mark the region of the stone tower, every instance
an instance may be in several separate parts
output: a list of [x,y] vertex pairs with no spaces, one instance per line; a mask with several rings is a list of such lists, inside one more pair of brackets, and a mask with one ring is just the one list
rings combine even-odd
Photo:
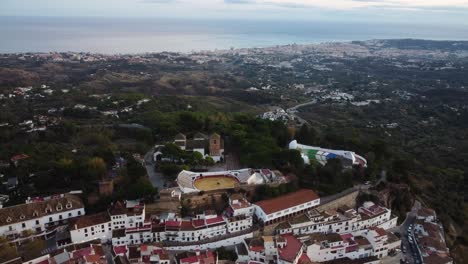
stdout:
[[210,156],[220,156],[221,154],[221,137],[218,133],[214,133],[210,136],[209,141],[209,146]]

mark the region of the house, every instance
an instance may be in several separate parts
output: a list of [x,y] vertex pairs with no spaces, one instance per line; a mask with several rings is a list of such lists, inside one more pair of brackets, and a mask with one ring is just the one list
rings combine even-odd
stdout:
[[255,214],[259,220],[260,220],[266,225],[283,220],[286,220],[288,217],[301,214],[320,204],[320,198],[314,191],[306,189],[302,189],[293,193],[287,194],[276,198],[260,201],[255,204]]
[[10,158],[11,163],[12,163],[16,166],[18,166],[19,162],[26,159],[30,158],[30,156],[25,154],[20,154],[16,155]]
[[111,223],[109,215],[106,211],[98,214],[82,216],[75,220],[70,223],[70,229],[71,241],[74,243],[82,243],[90,241],[99,239],[104,242],[110,239],[112,234]]
[[190,152],[198,152],[204,156],[204,157],[209,156],[216,162],[221,162],[224,158],[224,141],[220,135],[216,133],[214,133],[209,136],[199,132],[194,135],[192,139],[187,139],[186,135],[180,133],[176,135],[173,143],[179,146],[183,150]]
[[52,227],[67,223],[68,220],[85,214],[84,205],[81,199],[75,195],[67,194],[62,194],[60,195],[32,200],[28,199],[25,204],[8,207],[0,209],[0,235],[4,235],[13,239],[19,236],[23,231],[30,230],[34,231],[37,234],[45,234],[46,229]]
[[277,236],[264,236],[256,238],[246,239],[239,245],[235,248],[241,262],[252,263],[268,263],[291,264],[297,264],[303,252],[303,245],[297,238],[290,234]]
[[309,236],[305,243],[307,248],[306,250],[307,254],[311,261],[316,262],[325,262],[342,259],[341,260],[349,259],[353,260],[362,259],[373,257],[380,259],[387,256],[389,251],[396,248],[401,244],[401,240],[397,239],[393,240],[389,240],[389,235],[384,229],[377,227],[371,227],[371,228],[351,233],[338,234],[336,233],[322,234],[316,233]]
[[161,247],[154,245],[143,244],[139,245],[130,246],[126,247],[126,253],[125,257],[129,263],[141,263],[162,264],[169,264],[170,262],[169,256],[167,252]]
[[324,234],[333,232],[340,234],[358,231],[364,229],[375,226],[380,227],[384,229],[388,229],[396,226],[398,217],[392,215],[390,209],[376,205],[371,202],[365,202],[363,206],[359,207],[358,210],[352,209],[345,206],[341,207],[336,210],[331,210],[319,211],[315,209],[310,210],[284,223],[281,223],[276,229],[277,233],[281,234],[292,233],[296,235],[300,235],[318,233],[322,233]]
[[186,252],[176,255],[176,263],[179,264],[217,264],[218,262],[218,257],[216,253],[210,250],[200,251],[198,250],[193,253],[194,252]]

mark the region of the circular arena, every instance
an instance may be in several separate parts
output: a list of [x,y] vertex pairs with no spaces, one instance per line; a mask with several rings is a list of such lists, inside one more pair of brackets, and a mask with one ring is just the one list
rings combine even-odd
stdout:
[[236,187],[247,182],[250,177],[252,173],[250,169],[242,169],[240,170],[232,171],[212,172],[196,173],[198,172],[184,171],[180,172],[176,180],[178,185],[180,189],[183,193],[187,193],[203,191],[207,191],[227,189],[235,188]]
[[208,191],[220,189],[228,189],[233,188],[240,184],[239,183],[239,182],[236,178],[230,177],[226,175],[215,175],[211,176],[205,176],[199,177],[195,180],[193,184],[196,189],[203,191]]

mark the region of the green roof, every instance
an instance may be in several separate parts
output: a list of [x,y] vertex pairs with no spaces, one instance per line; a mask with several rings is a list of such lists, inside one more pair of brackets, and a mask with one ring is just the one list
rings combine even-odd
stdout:
[[306,154],[309,158],[310,159],[316,160],[316,155],[318,151],[318,150],[309,149],[304,151],[306,151]]

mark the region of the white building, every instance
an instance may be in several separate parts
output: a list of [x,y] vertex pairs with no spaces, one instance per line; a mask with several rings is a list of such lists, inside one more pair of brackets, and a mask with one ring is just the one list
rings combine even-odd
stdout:
[[112,228],[110,218],[107,212],[97,214],[82,216],[70,224],[70,231],[71,239],[72,243],[82,243],[90,241],[99,239],[104,242],[111,239],[112,233]]
[[263,236],[259,238],[246,239],[244,243],[236,246],[236,252],[238,256],[238,262],[253,263],[269,263],[292,264],[296,264],[303,255],[303,245],[295,236],[288,234],[287,235],[275,236]]
[[307,248],[306,252],[311,261],[316,262],[324,262],[333,260],[346,258],[351,259],[360,259],[372,257],[375,259],[380,259],[388,255],[388,251],[395,249],[400,246],[401,241],[392,235],[392,239],[389,239],[389,236],[384,229],[376,227],[373,227],[352,233],[340,234],[335,233],[323,234],[319,234],[317,233],[310,236],[306,242]]
[[122,218],[116,218],[115,228],[112,229],[112,241],[114,245],[126,245],[150,242],[183,243],[193,243],[228,235],[234,235],[247,232],[253,225],[254,206],[241,196],[235,195],[231,198],[230,206],[223,215],[219,215],[212,211],[207,211],[192,218],[179,218],[171,214],[165,217],[145,221],[142,226],[130,228],[128,227],[121,227]]
[[284,223],[282,223],[276,228],[276,232],[280,234],[292,233],[296,235],[300,235],[317,233],[321,233],[325,234],[330,233],[336,233],[340,234],[358,231],[371,227],[380,227],[384,229],[389,229],[395,227],[397,223],[397,217],[392,215],[389,209],[374,204],[370,202],[366,202],[363,207],[359,207],[358,212],[356,210],[345,207],[340,208],[337,210],[329,210],[321,212],[317,210],[311,210]]
[[280,221],[285,220],[289,217],[301,214],[320,204],[320,199],[318,195],[312,190],[303,189],[293,193],[287,194],[276,198],[260,201],[255,204],[255,214],[259,220],[260,220],[266,225],[276,222]]
[[[70,224],[70,229],[71,239],[73,243],[81,243],[97,239],[99,239],[104,242],[112,239],[114,232],[119,232],[119,230],[126,230],[129,232],[138,232],[142,230],[151,230],[151,222],[145,222],[145,205],[137,201],[126,201],[124,202],[118,202],[112,205],[107,212],[103,212],[98,214],[80,217]],[[141,240],[135,240],[132,242],[137,243]]]
[[23,231],[32,231],[36,236],[46,234],[47,230],[53,231],[52,227],[67,224],[68,220],[79,216],[83,216],[85,212],[83,203],[79,197],[69,194],[64,194],[55,196],[42,198],[36,198],[32,200],[29,200],[24,204],[3,208],[0,209],[0,236],[5,236],[11,239],[15,239],[19,238]]
[[300,144],[296,140],[292,140],[289,145],[289,149],[299,150],[303,159],[306,164],[310,164],[311,160],[314,160],[323,165],[325,165],[329,159],[340,159],[344,167],[350,167],[354,165],[359,165],[363,167],[367,167],[367,162],[365,158],[351,151],[343,150],[337,150],[327,149],[319,147],[311,146]]

